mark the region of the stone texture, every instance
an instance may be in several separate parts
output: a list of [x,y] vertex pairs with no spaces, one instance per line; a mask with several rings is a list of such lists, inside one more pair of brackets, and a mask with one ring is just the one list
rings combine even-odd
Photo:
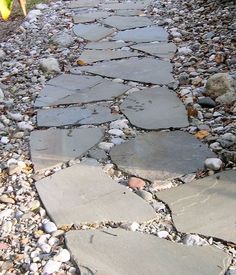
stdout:
[[163,42],[159,43],[143,43],[132,46],[130,47],[136,50],[150,54],[154,56],[160,57],[163,58],[171,58],[173,57],[175,53],[177,48],[174,43],[168,43]]
[[139,10],[146,9],[144,8],[148,5],[144,3],[134,3],[130,2],[124,3],[124,2],[122,3],[107,3],[101,4],[101,9],[104,10],[134,10]]
[[[75,224],[103,222],[110,221],[146,221],[155,218],[156,214],[153,208],[135,194],[118,184],[107,175],[103,171],[102,167],[98,165],[97,161],[91,159],[58,172],[52,176],[39,181],[35,184],[43,203],[46,208],[48,213],[58,226]],[[50,197],[48,194],[54,194]]]
[[117,40],[122,40],[128,42],[133,42],[137,43],[150,42],[156,41],[163,42],[168,41],[168,34],[164,29],[164,28],[156,26],[149,26],[151,27],[139,28],[130,30],[126,30],[118,32],[118,34],[114,36],[114,39]]
[[121,16],[139,16],[144,14],[144,11],[140,10],[116,10],[115,14]]
[[126,275],[139,275],[143,274],[154,275],[160,274],[165,275],[173,274],[190,275],[217,275],[224,274],[230,264],[231,257],[222,251],[216,248],[208,246],[198,247],[188,247],[159,238],[155,236],[138,232],[133,232],[120,229],[106,229],[102,230],[70,231],[66,235],[66,243],[73,257],[83,274],[104,274],[115,275],[119,274]]
[[132,16],[126,16],[128,17],[122,16],[110,16],[103,21],[103,24],[111,26],[119,30],[124,30],[136,28],[149,26],[153,24],[151,20],[146,17]]
[[133,43],[128,43],[120,41],[103,41],[99,42],[91,42],[85,45],[86,50],[87,49],[96,50],[105,50],[110,49],[110,50],[114,49],[118,49],[124,47],[130,46]]
[[236,171],[232,170],[219,173],[212,176],[197,180],[179,187],[158,193],[158,198],[168,204],[171,210],[175,225],[179,231],[189,233],[195,233],[207,236],[211,236],[231,242],[236,242],[235,225],[236,215],[235,211],[236,207],[236,202],[235,198],[236,190]]
[[84,50],[78,59],[87,64],[100,61],[118,59],[131,57],[138,56],[142,55],[142,54],[136,51],[136,52],[117,50],[116,51],[112,50]]
[[93,12],[90,12],[86,13],[78,14],[74,16],[73,17],[73,21],[75,24],[82,23],[88,23],[93,22],[99,19],[105,18],[109,16],[109,13],[105,11],[97,11]]
[[97,64],[92,66],[86,66],[81,68],[81,70],[87,72],[108,77],[116,78],[120,78],[125,80],[129,80],[141,82],[151,84],[149,83],[156,84],[167,84],[174,81],[173,77],[171,73],[172,69],[172,65],[168,62],[150,58],[131,58],[126,60],[113,61],[109,61],[101,64]]
[[193,172],[204,167],[204,161],[206,158],[216,156],[207,147],[191,135],[187,133],[179,131],[172,132],[153,132],[141,134],[132,140],[122,144],[118,145],[111,149],[110,155],[113,162],[122,170],[138,177],[152,181],[159,180],[167,180],[176,178]]
[[53,127],[69,125],[78,125],[91,124],[96,125],[104,123],[115,120],[120,118],[120,115],[112,114],[110,109],[108,105],[102,104],[98,104],[96,105],[90,105],[79,107],[57,108],[50,109],[44,110],[39,110],[37,114],[37,125],[40,127]]
[[108,28],[101,26],[98,24],[88,24],[90,25],[82,24],[76,24],[73,28],[74,33],[79,37],[80,37],[86,40],[93,41],[97,41],[110,35],[114,32],[114,30],[110,28]]
[[146,89],[139,92],[135,92],[129,95],[123,102],[120,106],[120,109],[133,125],[143,129],[154,130],[170,128],[179,128],[189,126],[187,114],[184,106],[174,92],[171,92],[168,88],[162,87],[164,88],[156,88]]
[[39,130],[31,132],[30,141],[31,158],[34,165],[35,171],[43,170],[51,168],[62,163],[81,156],[87,152],[91,148],[99,142],[103,135],[103,131],[98,128],[86,128],[82,129],[59,129]]
[[89,8],[96,7],[100,4],[100,0],[88,0],[90,1],[84,0],[74,0],[76,1],[71,1],[68,6],[68,7],[73,9],[78,8]]
[[52,43],[58,46],[63,47],[69,47],[74,43],[74,39],[69,33],[65,32],[61,32],[56,34],[51,38]]

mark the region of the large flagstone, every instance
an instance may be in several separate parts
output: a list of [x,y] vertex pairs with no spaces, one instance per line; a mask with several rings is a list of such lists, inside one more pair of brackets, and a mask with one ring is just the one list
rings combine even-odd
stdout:
[[75,24],[82,23],[88,23],[93,22],[99,19],[105,18],[109,16],[109,13],[105,11],[93,11],[95,12],[82,13],[77,14],[74,16],[73,17],[73,21]]
[[147,5],[147,3],[136,3],[128,2],[124,2],[122,3],[104,3],[100,5],[101,9],[104,10],[131,10],[135,9],[136,10],[140,10],[145,9],[145,8]]
[[126,47],[132,45],[132,43],[128,43],[121,41],[102,41],[98,42],[89,42],[89,43],[85,45],[85,49],[96,50],[107,50],[118,49],[124,47]]
[[74,0],[69,3],[68,8],[74,9],[79,8],[89,8],[98,7],[98,5],[102,2],[99,0]]

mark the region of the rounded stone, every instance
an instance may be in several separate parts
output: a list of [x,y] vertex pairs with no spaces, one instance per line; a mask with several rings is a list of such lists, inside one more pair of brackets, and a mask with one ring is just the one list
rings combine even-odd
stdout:
[[142,179],[134,177],[131,177],[128,182],[128,186],[133,189],[140,189],[144,187],[145,185],[145,183]]
[[52,222],[48,221],[49,222],[44,223],[43,227],[45,232],[50,234],[56,231],[57,229],[56,225]]
[[70,252],[66,249],[62,249],[55,257],[54,255],[54,260],[57,261],[62,262],[66,262],[70,260]]
[[222,161],[218,158],[209,158],[205,160],[205,167],[211,170],[216,171],[221,169],[222,165]]

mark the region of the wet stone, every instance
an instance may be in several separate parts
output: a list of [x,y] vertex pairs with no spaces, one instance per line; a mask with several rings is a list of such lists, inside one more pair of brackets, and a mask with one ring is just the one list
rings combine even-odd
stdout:
[[146,17],[132,16],[126,16],[128,17],[120,16],[110,16],[103,21],[103,24],[108,25],[115,28],[119,30],[124,30],[136,28],[149,26],[153,24],[151,20]]
[[77,8],[89,8],[96,7],[100,4],[100,0],[88,0],[90,1],[84,0],[74,0],[76,1],[71,1],[69,5],[68,4],[68,8],[76,9]]
[[138,44],[130,47],[136,50],[150,54],[154,56],[160,57],[163,58],[172,58],[174,55],[176,51],[177,47],[172,43],[166,43],[162,42],[164,43],[146,43]]
[[109,16],[109,13],[105,11],[99,11],[95,12],[92,12],[80,14],[73,16],[73,21],[75,24],[82,23],[88,23],[93,22],[99,19],[105,18]]
[[112,275],[121,274],[125,275],[136,274],[147,274],[151,275],[162,274],[168,274],[217,275],[224,274],[230,264],[231,257],[224,252],[214,247],[207,246],[199,247],[196,246],[192,247],[185,246],[162,239],[155,236],[138,232],[133,232],[120,229],[107,229],[101,230],[71,231],[66,234],[66,243],[77,265],[92,272],[88,274],[108,274]]
[[104,63],[98,64],[91,66],[85,66],[81,68],[81,70],[90,73],[108,77],[117,78],[145,83],[160,84],[166,84],[170,83],[174,81],[174,79],[171,73],[172,69],[172,66],[170,62],[155,59],[151,58],[131,58],[123,60],[115,61],[109,61]]
[[164,29],[164,28],[156,26],[151,26],[149,27],[140,28],[134,29],[121,31],[116,35],[114,37],[115,40],[122,40],[128,42],[142,43],[147,42],[151,42],[155,41],[164,42],[168,40],[168,34]]
[[204,162],[206,158],[216,156],[207,147],[194,137],[187,133],[179,131],[175,131],[171,132],[153,132],[141,134],[134,139],[116,146],[111,149],[110,155],[113,162],[122,170],[138,177],[152,181],[159,180],[168,180],[180,177],[180,176],[194,172],[204,167]]
[[[39,193],[40,197],[50,216],[58,226],[86,223],[92,223],[110,221],[146,221],[155,218],[156,214],[152,207],[147,203],[125,187],[118,184],[107,175],[95,160],[91,159],[62,170],[51,176],[37,182],[36,187]],[[53,196],[48,196],[48,194],[53,194]]]
[[188,119],[185,108],[181,101],[177,98],[176,94],[165,88],[157,88],[147,89],[137,92],[128,95],[128,96],[121,105],[120,109],[133,125],[137,126],[137,127],[149,130],[154,130],[170,128],[179,128],[188,126]]
[[110,49],[110,50],[114,49],[118,49],[124,47],[130,46],[133,43],[128,43],[120,41],[115,41],[117,42],[111,41],[102,41],[100,42],[91,42],[85,45],[86,50],[87,49],[94,50],[106,50]]
[[236,171],[232,170],[228,170],[187,184],[179,187],[158,193],[158,198],[167,203],[171,210],[174,223],[178,231],[189,233],[195,233],[222,239],[222,240],[235,243],[236,242],[235,225],[236,214],[235,216],[236,202],[235,198],[236,190]]
[[30,144],[31,156],[35,171],[43,170],[51,168],[73,159],[77,158],[81,156],[86,153],[89,149],[96,145],[101,139],[103,135],[103,131],[98,128],[86,128],[82,129],[59,129],[39,130],[31,132],[30,140]]
[[121,115],[112,114],[110,109],[108,105],[104,104],[99,104],[95,105],[90,105],[79,107],[57,108],[50,109],[44,110],[39,110],[37,114],[37,125],[40,127],[53,127],[69,125],[79,125],[92,124],[96,125],[100,124],[119,119]]

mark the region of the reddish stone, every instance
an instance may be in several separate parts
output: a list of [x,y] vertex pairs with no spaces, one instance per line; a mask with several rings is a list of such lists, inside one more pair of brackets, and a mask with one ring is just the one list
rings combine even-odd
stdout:
[[134,177],[131,177],[129,180],[128,185],[130,188],[135,189],[140,189],[144,187],[145,185],[145,181],[142,180],[142,179]]
[[8,249],[9,245],[5,243],[0,243],[0,250],[4,250]]

